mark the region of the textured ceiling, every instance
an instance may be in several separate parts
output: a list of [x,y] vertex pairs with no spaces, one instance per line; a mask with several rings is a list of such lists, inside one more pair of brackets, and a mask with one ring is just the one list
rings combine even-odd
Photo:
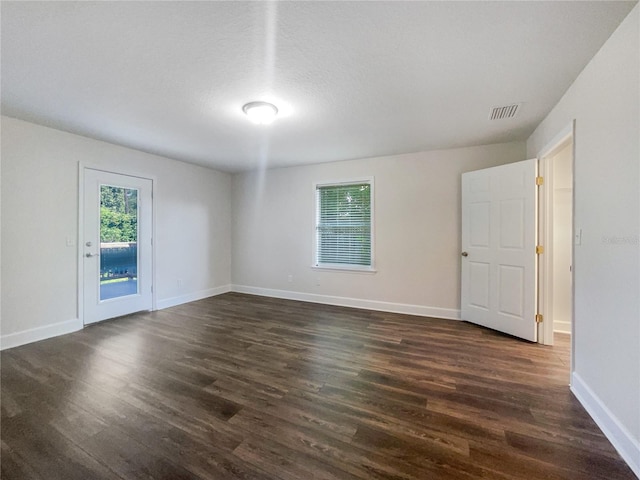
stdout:
[[[11,2],[1,2],[2,113],[8,115],[133,148],[228,171],[323,162],[525,139],[546,115],[636,2],[517,2]],[[253,100],[272,101],[282,113],[271,127],[249,124],[240,107]],[[523,102],[516,119],[488,121],[491,107]]]

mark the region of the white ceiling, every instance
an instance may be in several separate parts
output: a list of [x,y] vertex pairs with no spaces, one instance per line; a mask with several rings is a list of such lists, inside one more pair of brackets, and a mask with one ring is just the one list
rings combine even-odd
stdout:
[[[1,113],[129,147],[227,171],[314,163],[526,139],[558,100],[636,2],[596,1],[448,2],[1,2]],[[251,125],[240,109],[244,103],[256,100],[272,101],[282,113],[271,127]],[[488,121],[489,108],[522,101],[523,105],[515,120]]]

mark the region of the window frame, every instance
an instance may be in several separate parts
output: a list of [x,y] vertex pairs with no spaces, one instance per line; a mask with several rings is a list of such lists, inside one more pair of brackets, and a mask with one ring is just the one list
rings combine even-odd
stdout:
[[[313,216],[314,220],[313,224],[312,259],[311,269],[337,271],[353,273],[374,273],[378,270],[375,269],[375,197],[374,176],[360,177],[330,181],[314,182],[312,191],[313,197]],[[318,200],[317,191],[319,187],[337,187],[358,184],[369,184],[370,195],[370,265],[363,265],[318,263],[317,253],[318,251],[318,235],[317,231],[318,223]]]

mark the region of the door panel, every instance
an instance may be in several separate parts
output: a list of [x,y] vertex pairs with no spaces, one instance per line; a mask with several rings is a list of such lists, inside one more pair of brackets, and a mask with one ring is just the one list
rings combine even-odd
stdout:
[[490,202],[475,202],[470,205],[470,227],[469,237],[470,245],[477,247],[489,247],[489,230],[488,226],[490,225],[490,209],[491,205]]
[[509,199],[500,202],[500,248],[506,249],[511,248],[516,249],[520,249],[524,248],[524,204],[523,199]]
[[474,262],[470,261],[469,264],[470,288],[470,300],[469,302],[473,307],[488,310],[490,305],[489,298],[490,276],[490,266],[488,263]]
[[152,308],[152,251],[151,233],[152,229],[151,180],[85,168],[84,172],[82,261],[83,265],[83,308],[85,324]]
[[536,279],[536,203],[537,188],[535,184],[537,160],[529,160],[462,174],[462,251],[461,308],[462,319],[532,341],[537,338],[537,325],[535,321]]
[[500,314],[509,315],[519,318],[522,318],[524,314],[523,308],[524,304],[524,269],[520,267],[502,265],[498,266],[499,287],[498,292],[499,296],[498,301],[498,310]]

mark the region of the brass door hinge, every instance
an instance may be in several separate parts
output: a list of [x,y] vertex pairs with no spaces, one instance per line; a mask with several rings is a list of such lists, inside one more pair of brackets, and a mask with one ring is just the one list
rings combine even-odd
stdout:
[[535,318],[536,323],[543,323],[543,315],[541,314],[537,314],[536,313]]
[[535,250],[536,254],[538,254],[539,255],[544,253],[544,247],[541,245],[537,245]]
[[537,176],[535,182],[537,186],[540,186],[544,184],[544,178],[541,176]]

